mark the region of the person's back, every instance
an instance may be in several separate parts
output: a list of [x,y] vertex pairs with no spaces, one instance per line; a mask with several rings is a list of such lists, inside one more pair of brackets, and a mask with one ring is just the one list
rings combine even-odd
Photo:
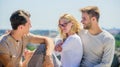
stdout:
[[62,65],[64,67],[78,67],[82,57],[83,53],[83,49],[80,37],[76,34],[69,36],[66,40],[62,45],[61,59]]
[[[87,30],[84,30],[79,33],[81,34],[79,34],[82,40],[83,44],[83,56],[81,64],[81,67],[94,67],[96,65],[101,64],[100,67],[111,67],[106,65],[112,65],[110,64],[106,64],[108,63],[112,63],[111,59],[109,58],[112,58],[114,54],[114,53],[115,52],[111,51],[112,52],[108,51],[115,48],[110,46],[114,46],[114,37],[106,31],[102,30],[104,31],[99,34],[95,36],[90,34]],[[111,56],[108,57],[108,55],[110,55],[111,53]],[[101,65],[104,64],[103,66]],[[104,61],[105,60],[107,61]]]

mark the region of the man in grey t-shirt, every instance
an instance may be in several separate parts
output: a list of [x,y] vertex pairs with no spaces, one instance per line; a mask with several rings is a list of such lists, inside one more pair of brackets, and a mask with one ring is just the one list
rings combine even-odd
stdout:
[[82,15],[82,19],[81,21],[83,25],[84,30],[82,30],[79,34],[82,40],[83,46],[83,56],[82,61],[80,67],[111,67],[111,64],[114,56],[115,42],[114,38],[111,34],[106,31],[101,29],[98,22],[99,20],[99,11],[98,7],[94,6],[89,6],[81,9]]
[[52,56],[52,53],[54,49],[54,44],[52,39],[44,36],[34,35],[30,33],[29,34],[29,30],[31,26],[30,14],[27,12],[23,10],[18,10],[16,11],[12,14],[10,18],[12,29],[10,33],[2,35],[0,38],[0,64],[3,63],[1,64],[5,67],[26,67],[29,60],[30,59],[24,59],[26,60],[22,63],[21,64],[21,59],[26,46],[29,43],[40,44],[44,44],[46,45],[46,49],[45,53],[46,51],[44,58],[43,67],[52,67],[54,66],[53,63],[51,56]]

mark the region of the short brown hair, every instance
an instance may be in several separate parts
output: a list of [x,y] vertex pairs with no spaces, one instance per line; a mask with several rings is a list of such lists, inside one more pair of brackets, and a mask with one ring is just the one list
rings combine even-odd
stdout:
[[10,18],[12,29],[15,30],[17,29],[19,25],[25,25],[26,22],[27,24],[27,17],[30,18],[30,13],[24,10],[18,10],[14,12],[13,13]]
[[84,12],[88,14],[89,14],[90,17],[96,17],[97,21],[98,21],[100,16],[100,12],[97,6],[89,6],[85,7],[79,10],[83,13],[84,13]]

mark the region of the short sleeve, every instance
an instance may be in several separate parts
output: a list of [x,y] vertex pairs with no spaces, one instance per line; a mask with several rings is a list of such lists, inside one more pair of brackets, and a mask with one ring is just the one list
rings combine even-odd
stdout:
[[0,44],[0,54],[9,54],[9,49],[7,43],[5,41],[1,41]]

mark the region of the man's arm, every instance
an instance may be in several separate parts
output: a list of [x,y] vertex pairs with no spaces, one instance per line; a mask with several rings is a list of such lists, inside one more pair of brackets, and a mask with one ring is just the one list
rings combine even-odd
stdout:
[[31,43],[42,44],[46,45],[46,54],[44,60],[45,58],[43,65],[43,67],[54,67],[52,57],[52,53],[54,49],[54,44],[52,39],[44,36],[39,36],[35,35],[31,37],[30,40]]
[[15,67],[13,62],[12,61],[12,55],[10,56],[9,52],[9,48],[6,41],[2,41],[1,39],[0,44],[0,62],[6,67]]
[[28,64],[34,52],[35,51],[25,50],[24,55],[25,60],[23,61],[22,66],[23,67],[27,67]]
[[2,64],[6,67],[15,67],[11,60],[9,55],[5,54],[0,54],[0,60]]
[[115,46],[115,40],[112,40],[112,39],[108,41],[104,44],[104,46],[105,44],[104,51],[101,63],[97,65],[93,66],[96,67],[111,67],[112,61],[114,56]]
[[52,55],[53,49],[54,51],[54,43],[52,39],[48,37],[44,36],[35,35],[31,35],[30,39],[29,39],[31,43],[38,44],[45,44],[46,46],[46,55]]

